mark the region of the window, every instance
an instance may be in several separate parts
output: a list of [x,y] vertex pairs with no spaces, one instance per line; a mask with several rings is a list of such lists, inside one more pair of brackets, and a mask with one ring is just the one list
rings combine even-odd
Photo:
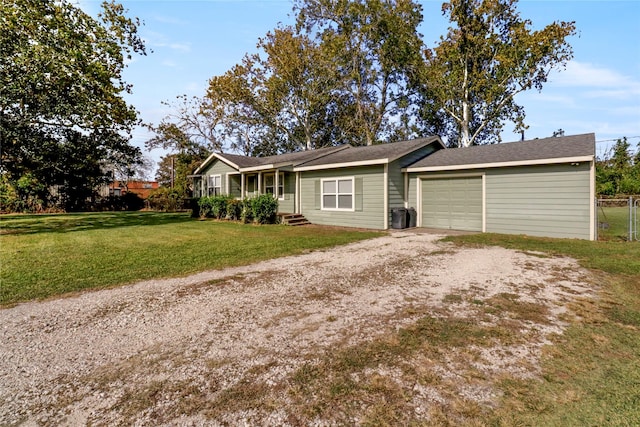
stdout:
[[343,210],[354,211],[354,177],[348,178],[326,179],[321,180],[321,188],[322,210]]
[[257,175],[248,175],[247,174],[246,179],[245,197],[249,197],[253,196],[257,194]]
[[222,194],[221,181],[221,175],[210,175],[209,178],[208,192],[208,196],[218,196]]
[[[264,190],[265,194],[274,194],[275,186],[275,174],[264,174]],[[279,173],[278,188],[278,199],[284,199],[284,173]]]

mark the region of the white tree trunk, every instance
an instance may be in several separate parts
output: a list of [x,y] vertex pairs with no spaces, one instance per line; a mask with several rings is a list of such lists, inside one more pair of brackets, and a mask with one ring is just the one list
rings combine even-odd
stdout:
[[463,108],[462,120],[460,128],[461,133],[460,138],[460,147],[469,147],[471,144],[471,140],[469,126],[469,104],[465,99],[462,106]]
[[465,60],[464,76],[463,83],[462,117],[460,125],[460,136],[459,147],[469,147],[471,144],[471,139],[469,127],[470,120],[469,97],[468,69],[467,61]]

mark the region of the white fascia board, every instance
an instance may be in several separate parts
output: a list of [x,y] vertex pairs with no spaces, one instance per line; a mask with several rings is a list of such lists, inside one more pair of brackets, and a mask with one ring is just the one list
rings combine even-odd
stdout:
[[561,158],[543,159],[516,161],[475,164],[469,164],[442,166],[420,167],[409,167],[401,169],[404,172],[434,172],[471,169],[492,168],[522,166],[545,165],[555,164],[570,163],[590,162],[594,161],[594,156],[584,156],[580,157],[571,157]]
[[298,167],[294,167],[293,170],[297,172],[301,171],[305,171],[322,170],[339,168],[352,167],[388,164],[390,160],[386,159],[380,159],[361,161],[328,164],[322,165],[304,166]]
[[266,165],[262,165],[250,167],[242,168],[238,170],[243,173],[248,172],[254,172],[272,169],[276,169],[277,165],[272,164],[268,164]]

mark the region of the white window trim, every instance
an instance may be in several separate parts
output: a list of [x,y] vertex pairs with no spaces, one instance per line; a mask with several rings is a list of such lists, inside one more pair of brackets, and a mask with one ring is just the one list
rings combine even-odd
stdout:
[[[320,190],[321,210],[328,211],[336,211],[351,212],[355,212],[355,176],[347,177],[325,178],[321,179]],[[338,196],[341,195],[338,190],[339,186],[338,181],[346,181],[351,180],[351,194],[350,192],[352,203],[350,208],[338,208]],[[328,181],[332,181],[336,183],[336,208],[328,208],[324,206],[324,182]],[[348,194],[343,192],[342,195]]]
[[[278,177],[277,183],[278,183],[277,187],[282,187],[282,196],[278,195],[277,199],[280,200],[284,200],[285,198],[284,172],[279,172]],[[276,184],[275,173],[266,173],[263,175],[264,185],[264,190],[266,195],[266,189],[266,178],[270,176],[273,176],[274,180],[274,185],[272,186],[276,187]],[[276,194],[278,189],[274,187],[274,194]]]
[[[222,175],[220,174],[213,174],[215,175],[210,175],[208,176],[207,185],[207,196],[215,196],[215,188],[217,188],[221,189],[220,190],[218,195],[222,195]],[[211,182],[216,180],[215,179],[216,177],[219,178],[219,186],[217,187],[215,185],[211,186]],[[210,194],[210,189],[213,188],[214,190],[213,194]]]

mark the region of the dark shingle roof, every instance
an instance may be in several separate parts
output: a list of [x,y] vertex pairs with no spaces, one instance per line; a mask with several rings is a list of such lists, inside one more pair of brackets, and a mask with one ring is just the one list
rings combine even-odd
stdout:
[[461,170],[466,165],[470,166],[484,164],[546,160],[592,156],[595,156],[595,133],[561,137],[553,137],[526,141],[448,149],[440,150],[425,158],[409,166],[408,170],[419,168],[442,167],[460,166]]
[[359,162],[382,160],[393,161],[414,151],[423,146],[425,146],[441,140],[436,136],[408,141],[405,141],[367,146],[353,147],[349,146],[348,149],[335,152],[319,158],[312,159],[306,162],[299,164],[300,167],[308,167]]
[[261,166],[276,165],[282,165],[284,164],[292,166],[302,163],[308,160],[322,156],[347,148],[346,146],[334,146],[311,150],[303,151],[263,157],[254,157],[224,153],[220,153],[216,155],[225,159],[241,168],[256,168]]

